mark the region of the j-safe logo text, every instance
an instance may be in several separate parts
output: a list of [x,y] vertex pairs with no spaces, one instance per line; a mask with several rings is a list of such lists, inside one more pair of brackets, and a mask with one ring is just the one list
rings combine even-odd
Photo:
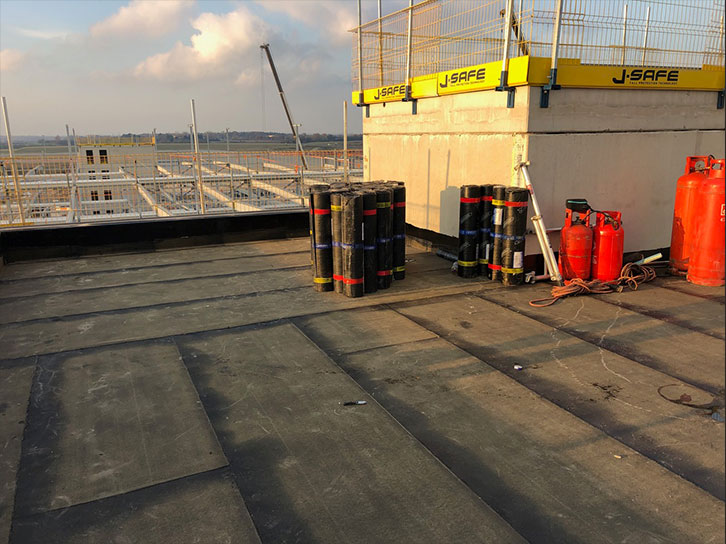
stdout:
[[651,69],[623,69],[619,78],[613,76],[612,82],[616,84],[635,83],[639,84],[654,83],[669,85],[678,83],[679,70]]
[[385,87],[380,88],[376,90],[376,94],[373,99],[377,100],[387,97],[392,97],[397,95],[401,95],[405,94],[405,87],[404,83],[399,85],[396,85]]
[[477,70],[472,69],[470,70],[466,70],[445,75],[443,83],[439,83],[439,88],[446,88],[452,86],[461,85],[467,83],[472,83],[484,80],[486,73],[486,68],[481,68]]

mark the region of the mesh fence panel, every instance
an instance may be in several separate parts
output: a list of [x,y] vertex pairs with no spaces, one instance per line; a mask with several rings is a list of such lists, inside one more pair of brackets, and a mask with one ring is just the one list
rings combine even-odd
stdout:
[[[724,3],[719,0],[563,0],[559,58],[579,59],[582,64],[643,66],[701,69],[724,69]],[[501,60],[504,52],[505,32],[510,32],[509,57],[524,56],[551,57],[557,0],[513,0],[511,21],[505,21],[508,0],[426,0],[412,6],[411,76],[414,77]],[[408,8],[361,25],[363,89],[402,83],[406,78],[408,12]],[[353,88],[358,89],[359,84],[357,27],[353,41]]]

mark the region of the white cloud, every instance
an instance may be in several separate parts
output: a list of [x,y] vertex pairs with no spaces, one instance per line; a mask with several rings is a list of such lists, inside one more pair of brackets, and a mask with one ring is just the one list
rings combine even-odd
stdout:
[[[137,77],[173,81],[197,80],[205,77],[232,74],[241,68],[243,56],[250,60],[250,54],[257,49],[267,33],[267,27],[265,23],[242,6],[236,10],[222,15],[211,13],[203,13],[190,23],[196,32],[190,38],[191,46],[179,42],[169,51],[151,56],[136,66],[134,73]],[[239,75],[239,83],[249,82],[249,75]]]
[[132,0],[129,4],[120,8],[115,14],[93,25],[90,29],[91,35],[95,38],[111,36],[137,36],[142,35],[153,37],[161,36],[174,30],[184,19],[194,4],[193,0]]
[[24,36],[36,39],[47,40],[58,39],[62,39],[66,38],[69,34],[68,32],[62,31],[43,30],[31,29],[16,27],[16,31],[20,34]]
[[9,72],[18,68],[22,63],[26,54],[16,49],[2,49],[0,52],[0,71],[5,72]]
[[278,0],[271,2],[263,2],[258,0],[258,2],[265,10],[284,14],[293,19],[300,21],[310,27],[318,29],[336,45],[341,45],[351,40],[349,30],[357,25],[357,16],[355,12],[355,4],[351,2],[332,1]]

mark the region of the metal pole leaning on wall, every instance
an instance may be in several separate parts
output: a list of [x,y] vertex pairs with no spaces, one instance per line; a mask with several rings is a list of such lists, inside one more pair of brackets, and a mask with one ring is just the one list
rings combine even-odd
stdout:
[[411,66],[412,44],[412,24],[413,0],[409,0],[407,23],[407,43],[406,66],[406,83],[404,100],[409,101],[411,98]]
[[528,170],[528,162],[524,162],[519,165],[524,177],[526,186],[529,191],[534,215],[531,217],[543,256],[545,264],[545,272],[549,273],[551,281],[555,282],[561,286],[563,282],[549,239],[546,233],[546,228],[541,213]]
[[192,131],[194,146],[194,158],[197,167],[198,183],[198,190],[200,202],[200,213],[205,215],[205,206],[202,171],[199,153],[198,133],[197,128],[195,107],[195,103],[194,99],[191,99],[192,127]]
[[540,102],[540,108],[547,108],[549,104],[549,94],[551,90],[556,90],[562,88],[557,83],[557,75],[560,39],[561,35],[562,14],[563,6],[563,0],[557,0],[556,13],[556,18],[553,32],[551,62],[551,66],[549,78],[549,82],[542,87]]
[[18,177],[17,168],[15,161],[14,153],[10,128],[9,118],[7,110],[6,98],[3,96],[1,100],[2,104],[2,110],[10,159],[11,163],[11,168],[19,213],[20,220],[21,224],[25,222]]

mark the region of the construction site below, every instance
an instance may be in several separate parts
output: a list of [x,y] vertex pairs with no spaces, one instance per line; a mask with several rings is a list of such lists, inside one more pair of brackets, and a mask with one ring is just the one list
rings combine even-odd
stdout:
[[220,152],[161,152],[150,142],[90,137],[78,137],[76,153],[66,155],[0,157],[1,194],[0,199],[0,228],[46,225],[73,224],[111,220],[116,221],[261,211],[276,209],[301,209],[307,206],[308,187],[313,184],[360,180],[362,176],[362,154],[360,150],[305,151],[304,156],[308,168],[303,168],[303,153],[292,151]]

